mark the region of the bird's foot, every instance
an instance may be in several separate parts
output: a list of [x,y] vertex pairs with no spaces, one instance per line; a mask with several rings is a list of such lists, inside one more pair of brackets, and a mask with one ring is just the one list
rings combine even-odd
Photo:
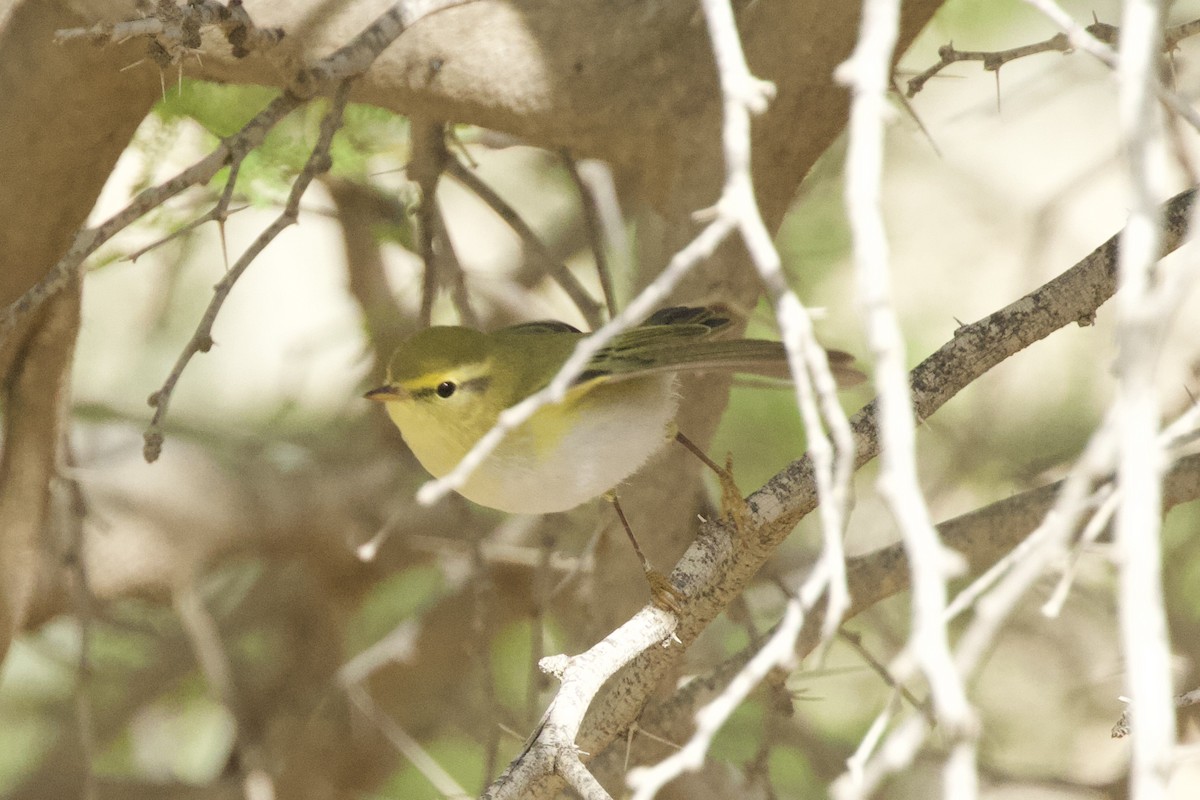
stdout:
[[684,593],[670,581],[669,577],[658,571],[648,567],[645,572],[650,589],[651,598],[654,605],[663,610],[679,615],[681,609],[680,605],[685,598]]
[[744,535],[752,528],[752,521],[750,509],[736,483],[733,473],[733,460],[731,454],[727,454],[725,466],[714,468],[720,485],[722,515],[724,519],[733,525],[739,538]]

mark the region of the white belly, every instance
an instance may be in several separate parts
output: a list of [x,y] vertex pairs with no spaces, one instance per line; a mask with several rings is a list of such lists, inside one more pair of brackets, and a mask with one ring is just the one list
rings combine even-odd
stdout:
[[[585,406],[559,434],[539,424],[538,415],[511,433],[459,491],[464,497],[486,506],[513,513],[548,513],[568,510],[609,491],[644,465],[665,443],[678,406],[673,374],[648,376],[599,387],[580,400]],[[620,403],[606,403],[609,391],[621,394]]]

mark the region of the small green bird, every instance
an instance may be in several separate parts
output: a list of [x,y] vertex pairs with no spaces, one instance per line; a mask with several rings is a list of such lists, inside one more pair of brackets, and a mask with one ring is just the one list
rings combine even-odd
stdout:
[[[513,513],[547,513],[567,510],[609,492],[638,469],[672,438],[679,401],[675,378],[679,372],[717,370],[787,377],[786,351],[780,342],[749,339],[723,339],[716,335],[731,323],[718,307],[670,307],[657,311],[642,324],[619,334],[594,356],[561,403],[545,405],[504,439],[457,491],[478,504]],[[435,477],[445,476],[496,422],[499,413],[546,386],[586,334],[562,322],[544,321],[516,325],[488,333],[460,326],[434,326],[419,332],[400,345],[391,358],[386,384],[365,394],[367,398],[382,402],[418,461]],[[846,352],[826,351],[839,385],[852,386],[863,379]]]

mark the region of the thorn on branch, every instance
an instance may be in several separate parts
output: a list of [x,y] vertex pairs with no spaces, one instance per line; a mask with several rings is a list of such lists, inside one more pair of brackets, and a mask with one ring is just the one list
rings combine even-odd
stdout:
[[170,0],[158,0],[153,4],[139,4],[143,15],[139,18],[111,23],[99,23],[87,28],[60,29],[55,34],[55,42],[62,43],[79,38],[86,38],[98,45],[121,42],[138,37],[148,37],[148,56],[161,68],[177,63],[186,55],[202,48],[202,34],[206,28],[220,30],[230,45],[232,54],[238,59],[272,48],[285,37],[283,28],[261,28],[255,25],[240,0],[231,0],[227,5],[214,0],[189,0],[183,7]]
[[758,115],[766,112],[770,103],[776,97],[776,85],[770,81],[759,79],[750,75],[741,93],[740,100],[751,114]]
[[[1127,705],[1121,716],[1110,732],[1111,738],[1123,738],[1131,734],[1131,727],[1132,705]],[[1175,696],[1174,703],[1176,708],[1183,708],[1200,703],[1200,688]]]
[[[1073,53],[1075,49],[1066,33],[1060,32],[1045,40],[1009,49],[997,51],[961,51],[956,49],[952,42],[938,48],[939,61],[908,81],[907,97],[911,98],[921,91],[926,83],[949,65],[961,61],[980,61],[985,71],[998,72],[1003,65],[1014,60],[1045,52],[1059,52],[1065,55]],[[1200,20],[1194,20],[1167,29],[1164,33],[1163,52],[1168,53],[1175,49],[1181,40],[1200,32]],[[1094,17],[1094,22],[1083,29],[1098,41],[1116,48],[1119,44],[1119,27],[1100,21]]]
[[160,390],[152,396],[156,410],[144,436],[144,455],[147,461],[153,462],[161,452],[162,438],[161,425],[174,389],[185,368],[196,354],[208,352],[213,346],[211,331],[220,310],[236,282],[267,245],[298,218],[300,200],[307,188],[318,174],[328,169],[331,159],[329,154],[333,137],[341,125],[349,93],[349,82],[343,82],[339,87],[320,126],[320,133],[307,162],[294,182],[283,212],[247,248],[214,289],[214,294],[192,337],[184,348]]

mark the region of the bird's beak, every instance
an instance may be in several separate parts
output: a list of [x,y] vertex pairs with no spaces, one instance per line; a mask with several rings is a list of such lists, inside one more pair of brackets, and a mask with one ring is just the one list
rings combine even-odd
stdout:
[[404,392],[400,387],[391,385],[385,385],[366,392],[363,396],[366,399],[373,400],[379,402],[385,402],[403,396]]

